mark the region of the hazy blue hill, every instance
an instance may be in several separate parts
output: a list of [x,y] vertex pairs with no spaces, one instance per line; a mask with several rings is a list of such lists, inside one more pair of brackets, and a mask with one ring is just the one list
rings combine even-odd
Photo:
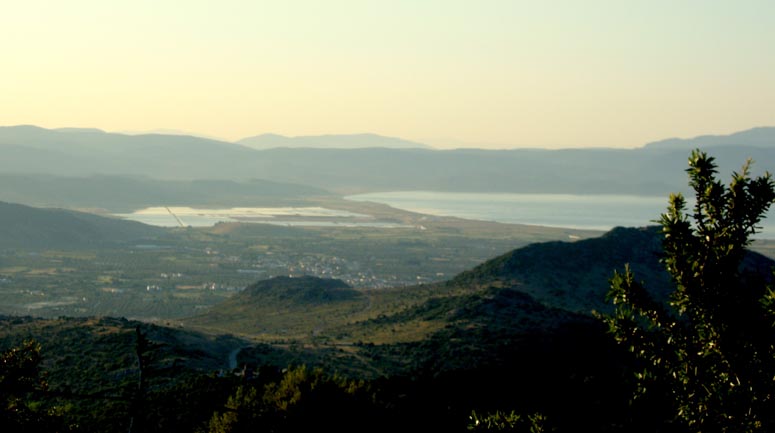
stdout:
[[102,217],[85,213],[55,209],[42,209],[16,204],[0,202],[0,248],[74,248],[94,246],[152,238],[166,233],[163,229],[134,222]]
[[[663,142],[636,149],[569,149],[551,150],[529,149],[497,150],[468,149],[444,150],[376,147],[351,149],[343,148],[285,147],[257,150],[239,144],[188,136],[155,134],[139,135],[112,134],[96,130],[50,130],[29,126],[0,128],[0,173],[85,177],[96,175],[144,176],[167,180],[216,179],[239,181],[260,179],[314,186],[341,194],[388,190],[426,190],[468,192],[490,192],[666,195],[671,192],[686,192],[686,177],[684,171],[691,147],[710,147],[723,175],[739,168],[747,157],[755,159],[754,175],[775,168],[775,145],[775,128],[759,128],[728,136]],[[294,139],[266,135],[262,140],[278,144]],[[371,135],[349,137],[356,141]],[[332,140],[345,140],[340,138],[325,137]]]
[[105,131],[101,130],[97,128],[89,128],[67,127],[57,128],[53,130],[68,133],[76,133],[81,134],[85,133],[100,134],[105,134]]
[[431,148],[424,144],[393,137],[382,136],[375,134],[356,134],[334,135],[304,136],[289,137],[275,134],[264,134],[242,139],[236,142],[251,148],[260,150],[281,147],[345,149],[377,147],[384,148]]
[[253,151],[237,144],[189,136],[155,134],[137,135],[118,134],[88,129],[51,130],[32,126],[0,127],[0,150],[5,158],[0,159],[0,172],[13,173],[64,175],[69,176],[85,176],[97,174],[125,174],[144,175],[164,179],[231,178],[230,171],[241,179],[258,178],[255,168],[250,162],[253,156]]
[[[272,161],[271,167],[265,167],[263,171],[273,178],[299,183],[320,185],[325,188],[345,192],[369,190],[426,190],[476,192],[573,193],[598,193],[666,195],[672,192],[686,192],[685,168],[690,148],[705,147],[705,139],[682,140],[681,145],[665,144],[634,149],[566,149],[552,150],[530,149],[497,150],[465,149],[450,150],[370,148],[364,149],[310,149],[276,148],[260,152],[264,161]],[[712,154],[718,161],[722,175],[737,170],[748,156],[755,160],[754,172],[763,172],[775,166],[775,128],[759,128],[715,139],[719,144],[713,147]]]
[[[664,196],[672,192],[687,192],[685,170],[689,152],[680,149],[667,152],[652,152],[642,149],[574,149],[552,150],[525,149],[503,150],[464,149],[454,150],[400,149],[348,149],[342,150],[277,148],[260,152],[266,161],[272,161],[272,167],[265,167],[264,173],[271,174],[270,178],[305,184],[315,184],[330,190],[345,192],[404,190],[424,190],[470,192],[500,192],[655,195]],[[775,148],[749,147],[718,147],[712,152],[719,164],[721,173],[728,173],[739,168],[748,156],[755,159],[754,172],[762,172],[775,166]]]
[[757,127],[745,131],[741,131],[726,135],[705,135],[687,139],[681,138],[672,138],[649,143],[643,147],[649,150],[666,150],[664,149],[689,151],[697,147],[708,149],[721,146],[754,147],[766,147],[771,148],[775,147],[775,127]]
[[116,212],[125,212],[149,206],[224,206],[243,207],[248,206],[293,205],[302,198],[326,196],[332,194],[321,189],[307,186],[260,180],[236,181],[222,180],[176,180],[165,181],[142,177],[96,175],[87,177],[65,177],[42,175],[0,174],[0,200],[37,206],[58,207],[72,207],[106,209]]
[[5,145],[12,144],[48,150],[64,149],[73,152],[79,153],[85,150],[117,153],[117,154],[136,149],[146,150],[153,147],[163,147],[179,150],[204,150],[209,148],[230,149],[236,151],[244,151],[243,147],[232,143],[192,136],[159,134],[147,134],[131,135],[116,133],[109,133],[95,128],[70,128],[48,129],[30,125],[0,127],[0,144]]
[[[687,182],[684,172],[687,158],[692,150],[698,148],[705,151],[716,159],[720,173],[725,177],[740,169],[747,158],[751,158],[754,162],[752,172],[757,175],[768,171],[772,172],[775,165],[775,127],[760,127],[725,135],[708,135],[685,139],[673,138],[650,143],[639,149],[635,149],[645,169],[651,170],[653,176],[659,177],[669,183]],[[678,188],[674,191],[684,191],[686,187]],[[648,175],[648,171],[644,171],[642,175]]]
[[277,148],[263,151],[264,159],[273,161],[271,178],[306,184],[314,182],[328,189],[347,192],[370,190],[427,190],[473,192],[530,192],[547,193],[578,192],[582,193],[631,192],[663,193],[671,190],[670,184],[662,182],[658,176],[637,176],[646,170],[629,150],[536,150],[532,149],[502,150],[463,149],[457,150],[397,149],[374,148],[341,150]]

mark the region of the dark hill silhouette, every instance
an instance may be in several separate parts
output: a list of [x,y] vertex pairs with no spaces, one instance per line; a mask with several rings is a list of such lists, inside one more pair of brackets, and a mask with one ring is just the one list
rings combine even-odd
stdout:
[[247,287],[241,292],[203,313],[182,321],[188,325],[204,329],[228,330],[240,334],[259,334],[279,337],[305,335],[313,335],[326,331],[328,327],[355,311],[361,310],[369,303],[363,293],[352,288],[341,280],[320,278],[310,276],[294,277],[280,276],[258,282]]
[[[614,271],[623,272],[625,264],[629,264],[637,280],[644,281],[647,289],[659,300],[665,301],[675,286],[660,260],[662,235],[660,226],[638,228],[617,227],[600,237],[571,242],[557,242],[535,243],[499,256],[455,277],[449,284],[453,285],[490,286],[508,287],[528,293],[544,304],[581,313],[589,313],[593,310],[609,310],[610,306],[605,297],[609,287],[607,283]],[[755,252],[749,252],[742,266],[744,271],[764,275],[775,265],[775,261]]]
[[608,308],[605,298],[608,288],[607,282],[615,270],[622,271],[625,263],[629,263],[637,278],[648,282],[649,289],[662,300],[671,288],[670,276],[659,262],[661,251],[661,235],[658,227],[633,228],[617,227],[600,237],[573,242],[553,242],[532,244],[497,257],[457,276],[450,283],[456,285],[499,285],[513,288],[530,294],[541,302],[573,311],[587,313],[594,309]]
[[282,303],[303,303],[316,304],[333,302],[356,299],[361,293],[354,290],[346,283],[337,279],[326,279],[310,276],[293,277],[279,276],[266,280],[260,281],[246,288],[242,293],[238,294],[235,300],[240,303],[276,301]]

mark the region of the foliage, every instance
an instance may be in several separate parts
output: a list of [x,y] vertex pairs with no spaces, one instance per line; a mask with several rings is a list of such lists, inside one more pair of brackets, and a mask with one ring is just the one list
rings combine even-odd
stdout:
[[32,340],[27,340],[21,346],[12,348],[1,355],[0,356],[0,386],[5,393],[14,394],[36,390],[45,389],[46,385],[45,381],[39,376],[39,365],[41,360],[40,351],[40,345],[36,342]]
[[209,429],[211,433],[239,432],[260,430],[277,431],[300,431],[321,430],[352,431],[375,430],[371,425],[376,421],[368,416],[371,412],[372,400],[367,388],[363,382],[351,380],[325,374],[321,369],[309,369],[305,366],[288,368],[279,381],[272,381],[265,384],[245,384],[238,387],[235,393],[228,398],[223,411],[216,412],[210,420]]
[[485,415],[479,414],[474,410],[469,418],[468,430],[478,432],[501,432],[534,433],[543,433],[548,431],[546,417],[539,413],[530,414],[525,416],[518,414],[514,411],[507,413],[499,411]]
[[671,404],[677,421],[690,431],[750,431],[773,428],[775,396],[775,294],[762,274],[745,270],[746,248],[759,229],[757,225],[775,199],[775,185],[769,173],[751,179],[748,161],[726,187],[716,179],[716,163],[705,153],[695,149],[689,159],[689,183],[696,195],[693,213],[687,215],[685,198],[679,194],[670,195],[668,210],[659,220],[664,236],[662,261],[676,284],[667,306],[655,301],[642,284],[638,283],[629,267],[612,277],[609,295],[615,305],[614,314],[603,316],[616,340],[630,350],[640,362],[637,374],[637,397],[661,392]]
[[0,354],[0,425],[5,432],[22,431],[41,429],[53,430],[54,411],[47,411],[39,404],[38,393],[46,390],[47,384],[39,368],[41,359],[39,342],[28,340]]

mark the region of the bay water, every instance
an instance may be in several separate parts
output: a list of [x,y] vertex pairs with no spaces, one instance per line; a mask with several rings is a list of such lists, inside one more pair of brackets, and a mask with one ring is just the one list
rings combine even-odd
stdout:
[[[352,195],[344,198],[351,200],[382,203],[399,209],[431,215],[459,217],[460,218],[508,223],[595,230],[609,230],[615,226],[634,227],[654,225],[668,207],[668,198],[664,196],[549,194],[483,193],[436,192],[426,191],[393,191]],[[775,220],[768,218],[760,223],[764,230],[756,236],[760,238],[775,238]]]

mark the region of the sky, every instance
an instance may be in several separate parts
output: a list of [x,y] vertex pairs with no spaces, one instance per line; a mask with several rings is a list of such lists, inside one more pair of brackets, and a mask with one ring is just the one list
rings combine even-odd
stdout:
[[286,0],[280,1],[204,0],[24,0],[0,0],[0,125],[32,124],[44,127],[94,127],[109,131],[175,130],[232,140],[270,132],[289,136],[331,134],[374,133],[422,142],[441,148],[466,147],[502,148],[635,147],[664,138],[730,133],[759,126],[775,126],[775,2],[748,0],[577,0],[530,1],[514,0]]

